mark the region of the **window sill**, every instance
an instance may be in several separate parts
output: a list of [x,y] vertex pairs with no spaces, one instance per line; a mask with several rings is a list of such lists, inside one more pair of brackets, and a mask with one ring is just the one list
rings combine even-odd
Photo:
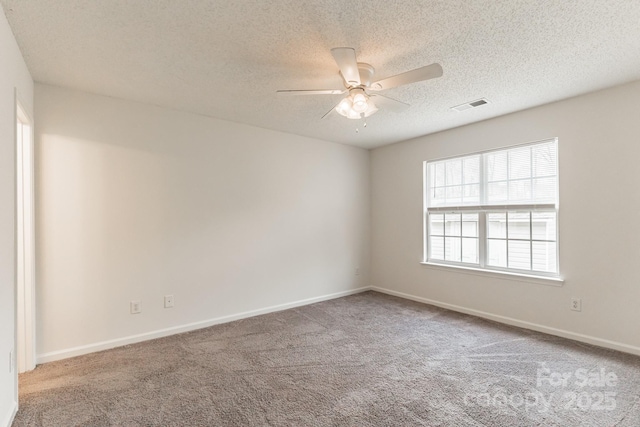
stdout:
[[505,280],[511,280],[559,287],[564,284],[564,280],[559,277],[555,277],[531,275],[493,270],[489,270],[477,268],[462,266],[429,262],[421,262],[421,264],[431,268],[457,272],[458,273],[475,275],[489,277],[493,277]]

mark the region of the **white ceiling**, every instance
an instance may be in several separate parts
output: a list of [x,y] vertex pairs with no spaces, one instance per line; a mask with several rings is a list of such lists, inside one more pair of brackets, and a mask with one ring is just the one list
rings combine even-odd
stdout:
[[[630,81],[640,79],[640,0],[366,0],[356,1],[334,0],[200,0],[0,0],[35,81],[143,102],[282,131],[369,148],[427,134]],[[341,79],[329,49],[342,46],[354,47],[359,61],[373,64],[378,79],[435,62],[442,64],[444,77],[389,90],[383,93],[413,105],[401,114],[381,110],[368,119],[368,128],[354,132],[359,123],[334,114],[322,120],[322,116],[342,98],[338,95],[286,97],[276,96],[276,89],[341,89]],[[463,112],[452,111],[449,107],[486,96],[490,104]]]

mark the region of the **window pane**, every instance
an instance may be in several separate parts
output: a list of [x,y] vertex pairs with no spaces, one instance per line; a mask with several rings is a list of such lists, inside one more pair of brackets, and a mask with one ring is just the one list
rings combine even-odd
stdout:
[[552,176],[556,175],[557,155],[557,151],[554,143],[548,143],[535,146],[532,148],[533,152],[534,176],[540,177],[543,176]]
[[501,151],[484,154],[487,176],[483,178],[487,189],[486,200],[488,204],[498,205],[506,203],[521,204],[549,204],[557,202],[557,145],[555,141],[534,145],[508,149]]
[[443,187],[439,188],[434,188],[432,192],[431,193],[431,199],[429,205],[430,206],[439,206],[444,204],[445,200],[445,189],[446,188]]
[[531,147],[522,147],[524,148],[511,149],[508,151],[509,169],[509,179],[527,178],[531,177]]
[[445,214],[445,236],[461,236],[461,214]]
[[444,260],[444,237],[430,237],[430,247],[431,251],[429,255],[430,259],[440,260]]
[[462,184],[462,160],[458,159],[453,160],[446,161],[446,185],[458,185]]
[[468,185],[463,185],[463,202],[466,204],[472,204],[477,205],[480,203],[479,196],[479,184],[472,184]]
[[465,184],[478,183],[480,182],[480,175],[479,177],[480,169],[480,156],[474,156],[463,159],[463,176]]
[[447,205],[457,205],[461,203],[462,195],[462,186],[454,186],[450,187],[446,187],[445,192],[446,190],[446,201]]
[[445,185],[445,164],[443,163],[435,163],[437,164],[433,165],[435,170],[435,177],[432,185],[436,187],[441,187]]
[[487,263],[489,266],[502,267],[507,267],[507,247],[506,240],[497,240],[489,239],[487,247]]
[[508,239],[530,239],[530,213],[524,213],[508,212]]
[[530,270],[531,268],[531,263],[530,242],[526,241],[516,241],[508,240],[508,267],[517,269]]
[[542,178],[534,179],[533,184],[533,188],[534,194],[532,198],[539,203],[556,203],[557,181],[556,177],[551,177],[549,178]]
[[508,198],[510,202],[525,202],[531,200],[531,180],[521,180],[517,181],[509,181],[509,194]]
[[462,262],[478,264],[478,238],[462,238]]
[[557,247],[555,242],[532,242],[533,256],[533,270],[548,272],[557,272],[556,253]]
[[435,235],[444,236],[444,214],[430,214],[429,217],[430,221],[429,232],[430,235]]
[[445,237],[445,260],[449,261],[453,261],[460,262],[461,260],[461,237]]
[[478,214],[462,214],[462,236],[467,237],[478,237]]
[[487,198],[488,202],[493,203],[504,201],[506,201],[508,197],[508,189],[507,182],[498,182],[496,183],[489,183],[487,186],[487,192],[488,190]]
[[487,218],[488,227],[487,234],[489,238],[501,238],[506,239],[506,213],[488,213]]
[[556,241],[556,212],[532,212],[532,231],[534,240],[545,240]]
[[502,151],[498,152],[490,153],[486,154],[487,178],[488,182],[507,180],[507,151]]
[[430,162],[427,166],[428,181],[430,188],[432,188],[436,186],[435,181],[435,173],[436,167],[435,169],[435,164],[431,163]]

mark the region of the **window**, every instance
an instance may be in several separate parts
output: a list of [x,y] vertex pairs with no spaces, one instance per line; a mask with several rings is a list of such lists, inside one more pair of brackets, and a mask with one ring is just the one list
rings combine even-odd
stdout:
[[440,160],[425,162],[425,262],[465,266],[483,269],[547,276],[558,277],[558,232],[557,225],[558,203],[558,180],[557,139]]

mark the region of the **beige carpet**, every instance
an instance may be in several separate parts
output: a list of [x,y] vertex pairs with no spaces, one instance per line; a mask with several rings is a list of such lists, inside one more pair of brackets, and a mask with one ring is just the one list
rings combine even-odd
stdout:
[[640,427],[640,358],[492,322],[372,292],[352,296],[247,319],[192,332],[39,366],[36,370],[20,376],[20,408],[14,426],[449,426],[613,426]]

